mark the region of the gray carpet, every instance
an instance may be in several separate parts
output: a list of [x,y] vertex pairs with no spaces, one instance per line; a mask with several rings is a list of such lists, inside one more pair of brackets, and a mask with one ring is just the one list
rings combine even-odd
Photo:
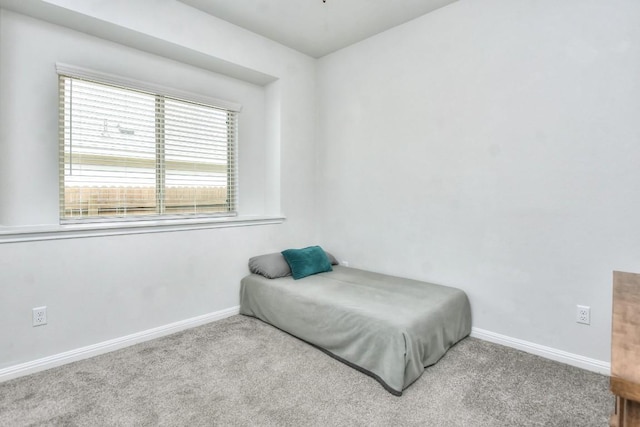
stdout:
[[311,346],[253,318],[234,316],[224,320],[114,352],[0,384],[0,426],[43,425],[66,426],[156,426],[228,426],[245,425],[268,426],[331,426],[335,425],[392,426],[606,426],[614,400],[609,393],[607,377],[550,361],[512,349],[468,337],[454,347],[398,398],[390,394],[373,379],[337,361]]

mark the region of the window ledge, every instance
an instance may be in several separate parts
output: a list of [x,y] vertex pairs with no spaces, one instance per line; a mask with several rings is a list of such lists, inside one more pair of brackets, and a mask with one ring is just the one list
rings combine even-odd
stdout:
[[163,220],[124,222],[57,225],[27,226],[0,226],[0,244],[7,243],[53,240],[122,235],[155,233],[198,230],[217,228],[242,227],[259,225],[280,224],[286,220],[284,216],[264,216],[254,217],[247,217],[219,218],[172,220]]

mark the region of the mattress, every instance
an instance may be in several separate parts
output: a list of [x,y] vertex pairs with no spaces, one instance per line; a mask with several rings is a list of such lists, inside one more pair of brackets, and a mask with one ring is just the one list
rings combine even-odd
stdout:
[[375,378],[392,394],[398,395],[421,376],[425,368],[437,362],[451,346],[469,334],[471,330],[471,313],[467,295],[460,289],[335,265],[334,270],[295,280],[289,276],[270,280],[254,273],[241,280],[240,313],[255,317],[311,344],[353,367]]

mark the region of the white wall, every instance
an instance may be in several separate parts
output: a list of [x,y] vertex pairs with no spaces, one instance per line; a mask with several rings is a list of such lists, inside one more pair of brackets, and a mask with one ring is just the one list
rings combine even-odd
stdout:
[[[516,0],[461,0],[427,15],[318,60],[319,124],[319,210],[324,244],[355,266],[461,287],[470,295],[475,327],[602,361],[610,358],[611,270],[640,271],[640,78],[640,2],[633,0]],[[591,327],[575,323],[575,304],[591,305]]]
[[[242,103],[240,142],[241,213],[248,215],[286,215],[284,224],[13,243],[0,243],[0,369],[232,307],[238,305],[239,281],[248,272],[246,264],[250,256],[316,242],[314,201],[315,163],[314,126],[315,104],[315,60],[174,1],[146,2],[155,13],[137,13],[138,2],[61,2],[52,9],[52,2],[38,1],[11,4],[27,8],[26,13],[66,25],[58,26],[3,9],[0,13],[0,196],[3,222],[0,232],[14,232],[19,226],[57,223],[57,83],[54,62],[64,62],[205,94]],[[31,327],[31,307],[48,306],[48,326]],[[176,22],[191,23],[180,31]],[[129,46],[117,45],[113,40],[127,42]],[[80,28],[94,36],[75,31]]]
[[[264,100],[263,124],[247,129],[255,137],[264,131],[264,150],[247,153],[264,170],[264,201],[253,211],[287,215],[285,224],[164,233],[0,244],[0,369],[99,342],[235,306],[248,256],[318,242],[355,266],[461,287],[470,294],[475,327],[601,360],[609,360],[611,270],[640,271],[640,176],[636,160],[640,153],[640,81],[640,4],[632,0],[534,0],[463,0],[316,62],[312,59],[174,1],[0,0],[0,4],[69,28],[59,28],[2,10],[0,21],[0,201],[15,198],[13,177],[23,174],[15,167],[31,156],[38,165],[39,184],[29,183],[30,205],[47,209],[19,214],[13,206],[2,208],[12,223],[51,222],[50,207],[57,202],[56,179],[48,179],[58,162],[49,158],[58,145],[50,130],[57,124],[49,78],[14,61],[41,61],[20,51],[37,33],[42,60],[97,61],[95,67],[119,67],[123,64],[72,50],[99,46],[134,60],[129,72],[147,74],[147,60],[207,80],[214,93],[229,76],[245,81],[232,83]],[[14,89],[33,97],[36,90],[48,94],[34,111],[22,108]],[[576,303],[592,306],[592,326],[580,326],[574,322]],[[31,307],[49,307],[49,325],[31,328]],[[150,53],[178,60],[200,70],[155,57]],[[173,80],[161,71],[154,78]],[[69,27],[103,39],[72,32]],[[24,86],[35,75],[32,89]]]

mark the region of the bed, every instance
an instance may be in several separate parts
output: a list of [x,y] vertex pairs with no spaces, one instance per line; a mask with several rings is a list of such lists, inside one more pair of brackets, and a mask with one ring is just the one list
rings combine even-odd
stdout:
[[451,346],[469,334],[471,329],[470,305],[466,294],[458,289],[336,265],[329,271],[298,279],[288,276],[270,279],[259,274],[252,274],[241,279],[240,314],[255,317],[313,345],[341,361],[371,376],[380,382],[387,391],[398,396],[422,374],[425,368],[437,362]]

